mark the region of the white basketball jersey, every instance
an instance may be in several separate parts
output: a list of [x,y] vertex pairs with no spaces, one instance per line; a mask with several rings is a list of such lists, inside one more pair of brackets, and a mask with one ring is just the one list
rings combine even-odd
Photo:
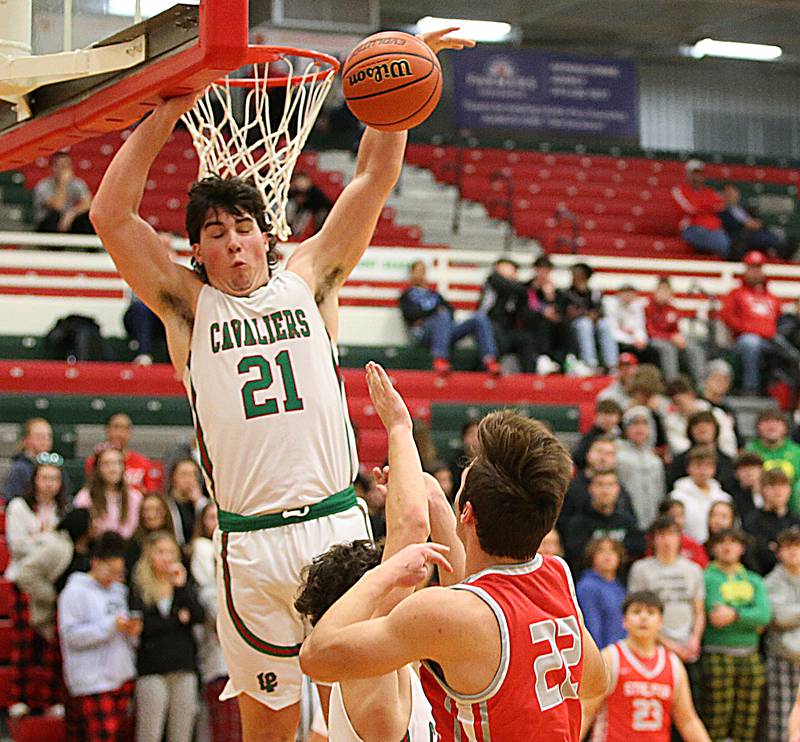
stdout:
[[192,409],[203,471],[211,492],[222,510],[246,516],[300,508],[316,503],[352,485],[358,470],[358,460],[335,346],[331,341],[309,286],[299,275],[285,269],[247,297],[234,297],[207,285],[202,288],[198,299],[184,383]]
[[[386,742],[435,742],[438,738],[435,728],[430,704],[424,694],[422,686],[418,676],[411,666],[405,666],[405,671],[410,675],[411,697],[411,712],[407,729],[405,735],[397,740],[386,740]],[[329,742],[363,742],[353,728],[345,707],[340,684],[334,683],[331,690],[328,721],[328,736]]]

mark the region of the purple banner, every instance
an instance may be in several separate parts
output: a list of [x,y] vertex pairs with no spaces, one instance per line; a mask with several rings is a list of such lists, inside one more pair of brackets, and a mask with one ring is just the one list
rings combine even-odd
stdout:
[[638,139],[638,78],[635,65],[628,60],[583,58],[510,49],[493,49],[484,47],[460,52],[452,57],[456,93],[455,102],[457,126],[470,129],[506,129],[543,130],[576,135],[609,138]]

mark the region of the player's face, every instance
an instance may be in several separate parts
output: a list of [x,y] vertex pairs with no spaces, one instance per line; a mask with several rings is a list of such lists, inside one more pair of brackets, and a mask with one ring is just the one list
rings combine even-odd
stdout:
[[261,232],[254,218],[246,213],[233,215],[221,210],[209,210],[201,230],[199,243],[192,246],[194,258],[205,267],[211,285],[226,293],[237,296],[244,296],[266,283],[269,276],[266,253],[267,236]]
[[623,626],[629,636],[640,640],[645,639],[656,640],[663,625],[663,618],[661,613],[657,608],[639,603],[633,603],[626,611],[623,618]]

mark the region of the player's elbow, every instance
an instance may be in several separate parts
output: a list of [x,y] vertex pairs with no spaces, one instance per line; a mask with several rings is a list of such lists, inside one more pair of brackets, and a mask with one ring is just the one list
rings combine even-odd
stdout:
[[327,652],[321,642],[318,641],[313,632],[302,644],[299,657],[300,666],[304,674],[315,680],[323,682],[337,682],[336,674],[328,661],[329,652]]

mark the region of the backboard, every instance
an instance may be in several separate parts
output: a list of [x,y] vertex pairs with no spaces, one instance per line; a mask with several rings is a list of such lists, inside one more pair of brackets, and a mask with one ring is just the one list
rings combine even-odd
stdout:
[[[190,92],[206,85],[245,64],[248,47],[248,0],[203,0],[198,4],[177,4],[137,23],[136,18],[126,14],[138,7],[144,15],[157,9],[152,3],[164,0],[74,0],[74,4],[53,0],[11,0],[12,5],[32,4],[30,46],[34,55],[89,47],[91,54],[110,50],[131,54],[139,52],[132,67],[38,86],[23,99],[31,115],[23,120],[12,102],[0,99],[0,170],[18,167],[83,139],[129,126],[158,104],[161,98]],[[69,55],[53,57],[56,71],[61,58],[76,68],[83,62]],[[64,22],[63,7],[73,5],[72,23]],[[16,31],[5,29],[0,18],[0,43]],[[13,23],[20,25],[19,16]]]

